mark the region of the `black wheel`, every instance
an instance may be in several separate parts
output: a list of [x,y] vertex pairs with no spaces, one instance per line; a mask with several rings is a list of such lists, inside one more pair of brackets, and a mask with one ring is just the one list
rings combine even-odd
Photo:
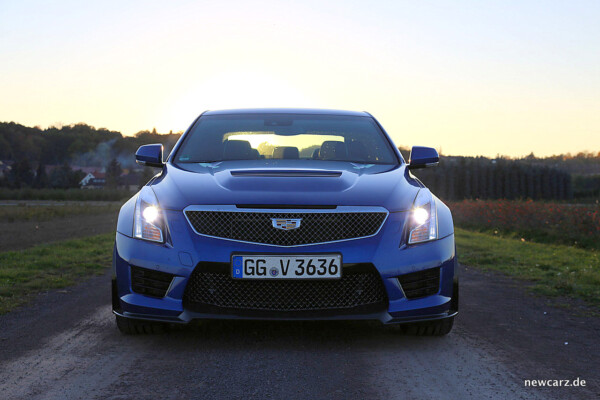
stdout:
[[406,334],[418,336],[443,336],[448,334],[452,330],[454,319],[454,317],[451,317],[440,320],[424,322],[409,324],[404,327],[404,331]]
[[119,316],[116,316],[116,323],[118,328],[121,333],[129,335],[148,334],[157,334],[164,333],[167,329],[167,324],[159,322],[140,320],[127,318]]

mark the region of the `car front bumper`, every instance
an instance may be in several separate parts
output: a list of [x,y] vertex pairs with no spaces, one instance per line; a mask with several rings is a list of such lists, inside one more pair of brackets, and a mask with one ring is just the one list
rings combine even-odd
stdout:
[[[175,323],[187,323],[196,319],[233,319],[338,320],[378,320],[384,323],[400,323],[449,318],[457,313],[458,266],[456,260],[454,238],[452,234],[438,240],[410,246],[401,245],[404,212],[391,213],[380,232],[372,237],[324,244],[290,247],[277,247],[232,241],[200,236],[194,233],[181,212],[166,210],[166,214],[169,225],[171,244],[159,244],[132,238],[122,233],[117,233],[113,261],[114,274],[113,287],[113,310],[115,314],[126,317]],[[318,313],[280,316],[276,314],[256,316],[250,314],[212,313],[195,312],[184,307],[183,297],[188,280],[194,269],[201,262],[229,263],[232,252],[243,253],[285,254],[304,253],[341,253],[344,265],[358,263],[370,263],[376,268],[381,277],[388,299],[387,308],[374,313],[358,314],[330,314],[323,316]],[[170,273],[174,277],[164,297],[156,298],[134,292],[132,288],[130,266]],[[398,279],[401,275],[440,267],[439,291],[435,294],[410,300],[406,298]]]

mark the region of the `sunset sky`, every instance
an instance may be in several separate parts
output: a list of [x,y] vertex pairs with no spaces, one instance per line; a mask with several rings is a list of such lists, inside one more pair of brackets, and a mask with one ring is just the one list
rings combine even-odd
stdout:
[[600,1],[295,1],[179,1],[175,2],[123,1],[0,1],[0,120],[44,127],[81,122],[130,134],[155,127],[160,132],[184,130],[202,110],[244,107],[308,107],[367,110],[376,116],[399,146],[424,145],[440,148],[444,154],[481,155],[546,155],[587,150],[600,152]]

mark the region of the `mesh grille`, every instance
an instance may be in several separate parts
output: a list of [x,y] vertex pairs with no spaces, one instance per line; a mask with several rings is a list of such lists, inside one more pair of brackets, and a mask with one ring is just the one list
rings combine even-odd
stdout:
[[[386,217],[386,212],[371,212],[283,213],[200,211],[186,211],[186,215],[196,232],[211,236],[256,243],[284,246],[290,246],[319,243],[364,237],[374,235],[379,229]],[[292,230],[283,230],[274,228],[271,220],[275,218],[280,219],[301,219],[300,227]]]
[[440,282],[440,268],[434,268],[403,275],[398,278],[407,299],[414,299],[432,295],[438,293]]
[[335,280],[251,280],[235,279],[231,277],[230,265],[225,263],[200,263],[191,275],[184,294],[184,307],[197,310],[206,310],[206,306],[245,312],[249,310],[293,312],[297,311],[350,310],[367,306],[373,306],[379,310],[387,305],[387,296],[380,276],[372,264],[356,264],[344,266],[342,278]]

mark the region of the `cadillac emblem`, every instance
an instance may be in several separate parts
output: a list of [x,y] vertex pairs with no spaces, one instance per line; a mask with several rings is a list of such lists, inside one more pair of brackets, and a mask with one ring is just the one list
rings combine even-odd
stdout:
[[299,228],[301,224],[301,219],[286,219],[272,218],[272,226],[277,229],[286,230],[291,230]]

